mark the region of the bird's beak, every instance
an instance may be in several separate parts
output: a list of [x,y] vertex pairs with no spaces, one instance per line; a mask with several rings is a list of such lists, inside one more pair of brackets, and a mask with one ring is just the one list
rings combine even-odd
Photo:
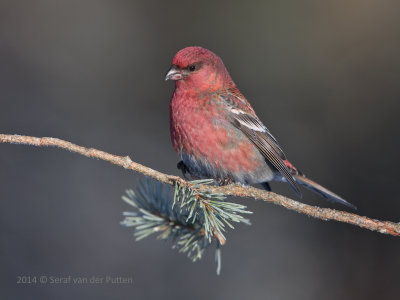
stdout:
[[183,76],[181,70],[175,65],[171,65],[171,66],[167,72],[166,77],[165,75],[165,80],[179,80],[183,79]]

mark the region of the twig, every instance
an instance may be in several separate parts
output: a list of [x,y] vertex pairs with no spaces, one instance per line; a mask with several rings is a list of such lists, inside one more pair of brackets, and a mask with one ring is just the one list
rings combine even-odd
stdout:
[[[195,188],[198,191],[210,191],[214,193],[221,193],[227,195],[252,198],[266,201],[306,215],[326,221],[333,220],[354,225],[374,231],[395,236],[400,236],[400,223],[396,223],[388,221],[382,221],[342,211],[332,209],[315,207],[302,203],[274,193],[262,190],[249,186],[243,186],[235,184],[233,185],[216,187],[203,185]],[[172,185],[176,183],[192,188],[194,187],[188,182],[177,176],[168,175],[157,171],[140,164],[132,161],[128,155],[124,157],[110,154],[96,149],[83,147],[60,139],[45,137],[41,138],[28,136],[12,135],[0,134],[0,143],[23,144],[42,147],[45,146],[54,146],[80,154],[87,157],[100,159],[153,178],[160,182]]]

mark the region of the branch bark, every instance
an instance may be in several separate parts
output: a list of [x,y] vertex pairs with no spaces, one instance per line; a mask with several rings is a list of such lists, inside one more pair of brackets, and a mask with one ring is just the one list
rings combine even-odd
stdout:
[[[210,190],[215,193],[222,193],[227,195],[252,198],[266,201],[309,216],[326,221],[333,220],[354,225],[363,228],[394,236],[400,236],[400,223],[378,220],[355,214],[332,209],[315,207],[302,203],[274,193],[262,190],[249,186],[243,186],[235,184],[232,185],[211,187],[213,186],[202,186],[197,190]],[[48,146],[58,147],[87,157],[100,159],[150,177],[165,184],[173,185],[177,183],[185,186],[192,187],[190,183],[177,176],[168,175],[132,161],[129,156],[118,156],[96,149],[83,147],[61,139],[48,137],[37,138],[37,137],[16,135],[0,134],[0,143],[23,144],[41,147]]]

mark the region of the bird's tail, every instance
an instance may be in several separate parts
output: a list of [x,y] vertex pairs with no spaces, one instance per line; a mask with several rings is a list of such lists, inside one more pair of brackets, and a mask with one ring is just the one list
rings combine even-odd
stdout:
[[333,202],[337,202],[352,208],[357,209],[354,205],[348,202],[336,194],[327,189],[315,182],[308,178],[304,176],[299,174],[300,175],[294,175],[293,177],[295,178],[296,182],[310,190],[327,199],[328,201]]

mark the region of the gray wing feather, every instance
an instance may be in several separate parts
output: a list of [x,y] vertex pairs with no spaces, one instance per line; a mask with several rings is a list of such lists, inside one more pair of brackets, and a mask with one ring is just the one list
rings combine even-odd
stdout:
[[237,128],[243,132],[269,162],[282,174],[297,194],[301,197],[301,193],[297,184],[289,169],[285,164],[286,156],[276,140],[269,131],[257,117],[247,113],[237,107],[234,101],[225,96],[220,96],[228,107],[230,112],[231,123]]

